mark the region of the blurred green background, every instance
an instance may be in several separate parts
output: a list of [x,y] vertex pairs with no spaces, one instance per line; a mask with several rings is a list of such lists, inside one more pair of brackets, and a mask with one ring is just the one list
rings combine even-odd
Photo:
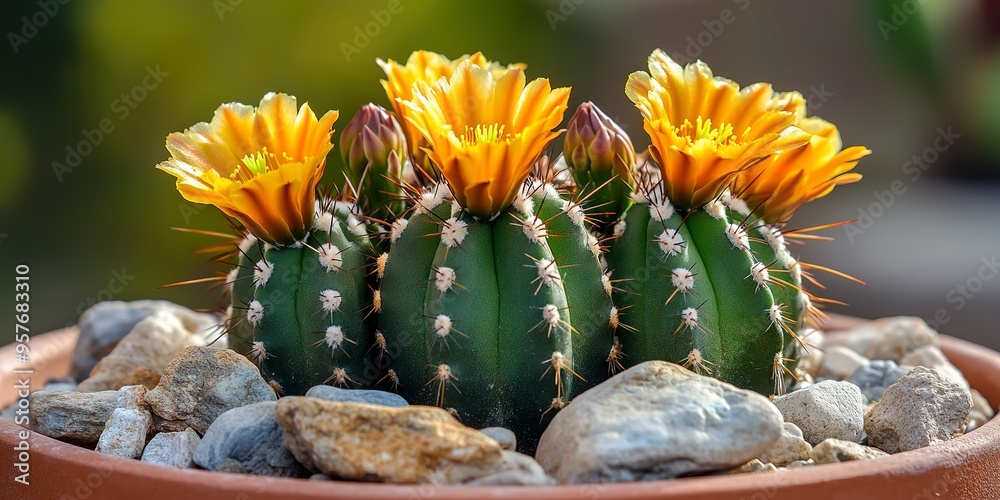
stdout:
[[[452,57],[481,50],[495,61],[528,63],[528,77],[548,76],[555,85],[573,85],[572,106],[592,99],[627,129],[640,149],[648,145],[639,116],[622,92],[628,73],[644,68],[647,55],[657,46],[685,61],[702,58],[717,72],[742,84],[768,80],[779,90],[799,90],[810,98],[811,111],[839,125],[846,145],[865,144],[875,152],[859,164],[865,179],[803,209],[791,225],[803,226],[869,216],[859,224],[826,232],[838,241],[801,246],[802,259],[829,265],[868,281],[865,287],[829,278],[827,295],[852,304],[830,310],[870,317],[904,314],[936,319],[942,331],[1000,348],[995,331],[1000,284],[991,261],[1000,248],[1000,3],[990,0],[672,0],[514,0],[483,2],[433,0],[268,2],[237,0],[151,2],[30,0],[4,3],[2,25],[8,46],[1,47],[3,75],[0,105],[0,249],[0,311],[13,311],[15,264],[30,264],[32,329],[35,333],[65,326],[96,300],[168,299],[199,309],[222,305],[223,297],[202,287],[162,290],[157,286],[214,272],[192,249],[213,240],[168,229],[173,226],[223,230],[227,227],[217,210],[185,203],[176,192],[171,177],[152,168],[167,157],[164,136],[210,118],[220,102],[256,103],[269,90],[292,93],[318,111],[340,109],[339,129],[369,100],[387,106],[375,57],[404,60],[413,49],[431,49]],[[918,179],[908,162],[915,155],[934,156]],[[949,126],[957,138],[935,150],[935,141]],[[4,328],[0,343],[12,341],[12,328]],[[889,197],[894,181],[905,190]],[[336,148],[329,161],[341,162]]]

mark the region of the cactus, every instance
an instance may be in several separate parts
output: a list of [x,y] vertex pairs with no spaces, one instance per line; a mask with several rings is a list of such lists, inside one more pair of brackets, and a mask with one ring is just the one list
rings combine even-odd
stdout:
[[736,83],[713,76],[710,69],[700,61],[683,68],[658,49],[649,58],[650,72],[632,73],[625,92],[643,114],[644,127],[651,139],[650,154],[661,171],[655,180],[643,179],[632,196],[635,204],[623,214],[614,228],[615,237],[607,261],[623,292],[616,300],[624,315],[619,347],[630,363],[660,358],[764,394],[780,394],[798,378],[795,368],[801,349],[808,348],[799,335],[810,316],[819,314],[812,303],[820,300],[803,289],[806,265],[793,258],[781,230],[794,210],[806,202],[827,194],[835,185],[857,180],[861,175],[848,173],[868,151],[860,146],[842,151],[834,125],[806,115],[804,101],[797,93],[774,94],[769,85],[759,84],[740,90]]
[[300,245],[283,247],[260,244],[251,235],[240,245],[239,262],[229,280],[232,284],[229,347],[246,355],[259,366],[263,375],[282,394],[304,394],[310,387],[324,383],[344,387],[370,387],[379,372],[370,359],[370,347],[374,341],[373,324],[375,307],[366,275],[369,259],[375,252],[366,226],[353,206],[344,202],[331,203],[317,211],[313,229]]
[[330,111],[319,120],[306,103],[299,109],[293,96],[268,93],[257,108],[234,103],[219,107],[211,123],[200,123],[188,130],[168,136],[167,147],[173,156],[158,167],[177,177],[177,189],[191,202],[213,204],[241,225],[246,236],[238,245],[237,265],[225,278],[232,296],[229,318],[230,347],[253,360],[278,393],[302,394],[313,385],[328,383],[344,386],[370,385],[378,374],[369,357],[377,299],[371,296],[366,274],[368,259],[376,253],[362,216],[352,204],[328,200],[317,202],[316,186],[323,173],[338,112]]
[[[606,377],[617,312],[612,305],[610,282],[601,263],[601,246],[581,205],[560,195],[553,186],[529,177],[533,165],[557,133],[550,130],[560,123],[569,89],[551,89],[543,78],[526,85],[522,70],[515,68],[494,77],[490,70],[469,60],[461,62],[451,79],[443,79],[432,87],[420,81],[413,86],[413,99],[401,103],[410,122],[429,144],[428,155],[444,180],[413,194],[411,214],[394,222],[388,234],[391,249],[379,259],[380,332],[391,367],[383,384],[396,388],[409,402],[450,407],[464,424],[475,426],[503,425],[517,433],[522,450],[532,450],[548,420],[576,394]],[[458,103],[480,113],[444,113]],[[534,102],[531,106],[516,106],[517,100]]]
[[616,313],[610,301],[610,284],[599,262],[600,246],[588,231],[582,207],[561,197],[551,186],[529,180],[513,204],[491,220],[477,220],[454,203],[443,186],[433,188],[414,202],[418,208],[410,218],[397,220],[390,231],[391,242],[379,288],[382,301],[380,328],[388,347],[401,353],[392,358],[392,382],[408,401],[453,408],[462,422],[474,426],[499,425],[514,429],[527,447],[540,436],[539,420],[547,419],[572,396],[606,377],[606,359],[613,342],[610,326]]

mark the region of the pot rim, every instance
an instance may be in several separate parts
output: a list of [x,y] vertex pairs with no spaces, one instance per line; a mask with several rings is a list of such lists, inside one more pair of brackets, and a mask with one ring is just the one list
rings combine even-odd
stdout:
[[[873,487],[907,481],[905,491],[939,493],[939,489],[963,494],[973,482],[986,489],[966,491],[972,496],[984,491],[996,491],[1000,482],[995,472],[991,473],[992,483],[981,478],[1000,458],[1000,419],[994,419],[974,431],[943,443],[874,460],[818,465],[782,472],[692,477],[647,482],[543,486],[463,486],[397,485],[343,481],[316,481],[214,472],[197,469],[179,469],[108,456],[32,432],[29,439],[33,470],[45,470],[49,477],[38,478],[48,483],[80,477],[94,480],[100,485],[113,474],[117,483],[127,480],[137,488],[152,487],[158,498],[182,498],[189,495],[235,495],[240,498],[296,498],[328,498],[332,494],[346,498],[373,499],[528,497],[563,498],[713,498],[723,495],[744,495],[748,498],[784,498],[787,493],[816,495],[829,489],[815,489],[846,482]],[[947,356],[996,409],[1000,394],[1000,353],[942,334],[939,344]],[[31,341],[32,352],[51,353],[47,365],[35,370],[36,375],[42,371],[68,373],[70,352],[76,336],[75,327],[33,337]],[[13,345],[0,347],[0,387],[5,388],[0,400],[10,401],[14,363]],[[0,441],[10,450],[18,443],[20,427],[10,420],[0,418]],[[6,467],[3,474],[10,483],[18,473],[13,467]],[[903,494],[902,489],[887,490]]]

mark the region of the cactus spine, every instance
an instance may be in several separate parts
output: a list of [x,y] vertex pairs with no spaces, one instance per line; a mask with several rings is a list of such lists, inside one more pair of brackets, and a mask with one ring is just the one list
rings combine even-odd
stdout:
[[232,314],[230,322],[230,348],[246,355],[260,367],[262,373],[276,389],[288,394],[302,394],[312,386],[326,383],[343,387],[371,386],[377,372],[370,359],[369,349],[374,339],[371,291],[366,278],[368,259],[375,253],[366,227],[352,206],[341,201],[330,209],[318,210],[312,232],[300,245],[281,247],[261,244],[250,237],[242,245],[232,287]]
[[524,449],[532,449],[543,427],[538,424],[568,402],[571,395],[601,380],[606,372],[606,359],[613,342],[609,325],[613,322],[609,283],[599,262],[600,247],[588,230],[582,207],[560,197],[551,186],[529,181],[514,203],[491,220],[477,220],[451,201],[439,185],[412,202],[417,208],[410,218],[397,220],[390,233],[391,244],[379,288],[382,300],[380,327],[390,352],[400,352],[391,360],[392,379],[409,402],[453,408],[460,420],[471,426],[499,425],[515,430]]

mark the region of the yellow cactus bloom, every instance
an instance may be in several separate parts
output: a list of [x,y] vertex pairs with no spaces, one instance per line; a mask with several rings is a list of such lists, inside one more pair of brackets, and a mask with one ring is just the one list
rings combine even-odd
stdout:
[[409,150],[418,165],[428,170],[430,166],[423,150],[427,145],[422,136],[407,118],[408,109],[401,102],[413,99],[413,85],[417,82],[423,82],[431,86],[441,78],[450,78],[460,63],[468,61],[477,66],[488,69],[496,77],[508,69],[518,68],[523,70],[527,66],[523,64],[514,64],[507,66],[486,59],[481,52],[470,55],[465,55],[453,60],[443,55],[433,52],[420,50],[411,53],[404,66],[391,59],[387,61],[376,59],[388,78],[380,81],[401,123],[409,146]]
[[306,103],[298,109],[295,97],[278,93],[267,93],[257,108],[239,103],[230,103],[218,107],[211,123],[201,122],[182,132],[170,133],[165,144],[172,157],[156,167],[177,177],[177,189],[185,199],[194,203],[211,204],[242,223],[253,235],[265,242],[276,245],[291,245],[303,239],[312,225],[317,185],[323,173],[327,154],[331,149],[332,126],[338,117],[338,111],[329,111],[319,119]]
[[551,88],[548,79],[537,79],[527,84],[523,71],[517,67],[497,75],[470,60],[459,64],[450,79],[441,79],[432,86],[424,82],[415,83],[413,100],[401,101],[408,110],[403,114],[428,143],[427,152],[449,184],[456,200],[474,216],[485,218],[493,217],[513,202],[519,189],[548,144],[562,132],[554,130],[562,121],[570,93],[570,88]]
[[837,126],[817,117],[806,117],[806,101],[797,91],[777,95],[772,103],[775,108],[794,112],[797,117],[796,125],[812,136],[805,146],[771,156],[741,172],[734,178],[732,190],[752,208],[758,216],[770,223],[785,223],[802,204],[829,194],[837,185],[857,182],[863,175],[851,171],[860,159],[872,152],[861,145],[843,149]]
[[758,83],[741,89],[736,82],[713,76],[711,69],[700,61],[682,67],[658,48],[648,58],[649,73],[641,71],[630,74],[625,90],[628,97],[642,113],[645,129],[651,139],[650,154],[661,170],[666,196],[681,208],[697,208],[717,197],[726,187],[737,173],[763,158],[799,147],[810,141],[810,135],[795,126],[796,118],[794,112],[772,106],[774,92],[769,84]]

